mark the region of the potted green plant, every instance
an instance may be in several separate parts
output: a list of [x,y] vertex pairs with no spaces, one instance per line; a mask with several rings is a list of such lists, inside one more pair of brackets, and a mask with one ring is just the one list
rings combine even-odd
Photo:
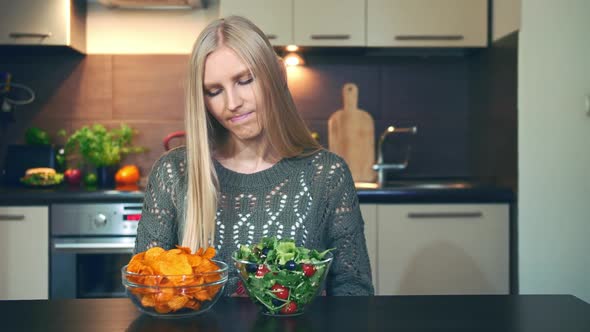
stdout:
[[67,154],[74,153],[78,153],[86,163],[96,167],[98,181],[98,185],[104,187],[110,187],[114,186],[114,175],[123,157],[128,154],[142,152],[146,150],[145,148],[132,145],[132,139],[134,134],[134,130],[125,124],[121,124],[119,128],[114,128],[109,130],[100,124],[95,124],[91,126],[85,126],[77,130],[68,137],[65,144],[65,149]]

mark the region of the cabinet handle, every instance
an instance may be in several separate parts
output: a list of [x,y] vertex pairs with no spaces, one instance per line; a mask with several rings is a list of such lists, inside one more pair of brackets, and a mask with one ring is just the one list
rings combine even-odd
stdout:
[[278,37],[277,35],[273,34],[268,34],[266,35],[267,39],[272,40],[277,39]]
[[310,35],[311,39],[316,40],[347,40],[351,38],[352,37],[348,34],[312,34],[314,35]]
[[54,246],[55,251],[63,252],[80,253],[94,253],[98,254],[111,253],[132,253],[135,246],[134,243],[99,243],[55,243]]
[[20,221],[25,219],[25,216],[23,215],[0,215],[0,221]]
[[407,217],[411,219],[429,219],[450,218],[481,218],[483,215],[483,213],[479,211],[473,212],[411,212],[407,214]]
[[461,35],[397,35],[393,38],[396,40],[405,41],[456,41],[463,40],[465,36]]
[[12,32],[8,35],[12,38],[48,38],[52,36],[51,32],[45,33],[28,33],[16,32]]

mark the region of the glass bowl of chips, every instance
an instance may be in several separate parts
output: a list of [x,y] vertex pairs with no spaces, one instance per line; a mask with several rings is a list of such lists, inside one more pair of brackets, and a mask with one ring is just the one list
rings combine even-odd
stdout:
[[209,310],[219,299],[228,280],[228,265],[221,261],[212,259],[216,252],[212,247],[205,250],[200,249],[193,255],[189,248],[181,247],[167,251],[158,247],[154,247],[145,252],[134,255],[129,263],[121,268],[122,282],[125,287],[127,295],[138,309],[147,315],[168,318],[178,318],[196,315]]
[[251,300],[259,306],[262,314],[272,316],[293,316],[302,314],[322,290],[334,255],[328,250],[322,252],[296,246],[294,240],[279,240],[275,238],[263,238],[260,243],[252,246],[242,246],[232,256],[236,268],[243,284]]

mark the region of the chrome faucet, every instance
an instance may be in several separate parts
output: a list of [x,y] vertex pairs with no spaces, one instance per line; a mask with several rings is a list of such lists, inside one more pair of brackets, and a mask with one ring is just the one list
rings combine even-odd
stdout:
[[409,160],[410,154],[410,145],[407,146],[406,153],[404,161],[400,163],[390,164],[385,164],[383,161],[383,144],[388,136],[394,134],[401,133],[405,133],[413,135],[417,134],[417,128],[416,126],[405,128],[397,128],[393,126],[390,126],[382,133],[378,142],[378,153],[377,164],[373,165],[373,170],[378,172],[377,184],[379,188],[383,188],[385,183],[385,171],[390,170],[403,170],[407,168]]

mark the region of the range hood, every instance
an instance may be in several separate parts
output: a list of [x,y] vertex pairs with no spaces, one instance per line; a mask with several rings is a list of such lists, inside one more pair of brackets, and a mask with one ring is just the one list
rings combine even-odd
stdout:
[[185,9],[198,9],[204,7],[203,0],[98,0],[98,2],[110,8],[133,9],[158,9],[162,10]]

